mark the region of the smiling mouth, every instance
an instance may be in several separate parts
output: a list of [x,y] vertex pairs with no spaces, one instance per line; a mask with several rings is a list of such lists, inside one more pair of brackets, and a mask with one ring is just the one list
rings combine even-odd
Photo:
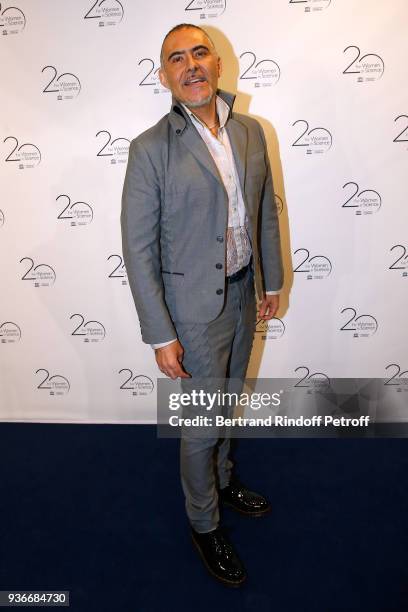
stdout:
[[190,79],[184,82],[184,85],[187,86],[193,85],[206,82],[206,79],[203,77],[200,77],[196,78]]

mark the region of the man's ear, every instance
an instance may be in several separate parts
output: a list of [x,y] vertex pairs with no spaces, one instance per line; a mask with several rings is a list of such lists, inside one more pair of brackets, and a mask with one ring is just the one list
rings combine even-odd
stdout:
[[222,61],[220,57],[218,57],[218,78],[221,77],[222,73],[222,67],[223,69]]
[[168,81],[164,70],[161,66],[158,72],[160,82],[165,88],[169,89]]

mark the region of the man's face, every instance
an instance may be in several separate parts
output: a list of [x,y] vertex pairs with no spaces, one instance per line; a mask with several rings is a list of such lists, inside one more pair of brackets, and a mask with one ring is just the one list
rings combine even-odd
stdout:
[[169,35],[163,47],[163,64],[159,72],[159,77],[162,85],[169,89],[175,98],[190,108],[196,108],[207,105],[215,94],[218,86],[218,79],[221,74],[221,61],[210,41],[203,32],[194,28],[184,28]]

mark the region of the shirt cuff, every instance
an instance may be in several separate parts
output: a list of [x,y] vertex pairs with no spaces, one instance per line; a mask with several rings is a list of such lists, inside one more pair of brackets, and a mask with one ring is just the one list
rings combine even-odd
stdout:
[[155,350],[161,348],[162,348],[176,341],[177,339],[176,337],[175,339],[161,343],[159,343],[151,344],[151,348]]
[[265,291],[266,295],[279,295],[281,291],[281,288],[280,290],[272,291]]

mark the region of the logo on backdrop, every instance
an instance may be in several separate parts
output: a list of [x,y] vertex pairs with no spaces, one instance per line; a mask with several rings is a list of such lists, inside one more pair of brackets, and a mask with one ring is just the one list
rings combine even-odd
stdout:
[[351,333],[351,331],[354,338],[360,338],[371,337],[377,332],[378,326],[378,322],[374,316],[367,314],[358,315],[356,309],[352,307],[347,307],[340,311],[344,315],[343,320],[347,321],[340,327],[340,331]]
[[26,23],[26,18],[22,10],[14,6],[3,8],[0,2],[0,29],[1,35],[8,35],[17,34],[23,31],[25,27]]
[[89,9],[83,18],[86,20],[95,20],[99,27],[112,26],[116,25],[122,21],[124,16],[124,10],[123,6],[119,0],[96,0]]
[[380,79],[384,73],[385,67],[383,59],[378,55],[374,53],[367,53],[362,56],[360,48],[354,45],[350,45],[342,51],[348,55],[348,61],[352,58],[352,60],[343,71],[343,75],[352,75],[356,82],[361,83],[366,83],[375,81]]
[[145,396],[149,395],[153,392],[154,388],[154,384],[151,378],[145,375],[140,374],[134,376],[132,370],[127,368],[123,368],[117,373],[121,375],[122,383],[120,386],[121,390],[128,392],[133,396]]
[[193,11],[197,12],[197,16],[201,19],[214,18],[218,17],[224,13],[226,9],[226,0],[190,0],[185,8],[185,11]]
[[397,392],[408,392],[408,370],[403,371],[399,364],[392,363],[386,366],[385,369],[389,377],[384,383],[384,385],[389,386],[394,386]]
[[330,387],[330,379],[325,373],[321,372],[311,372],[308,366],[298,366],[294,371],[299,375],[299,379],[294,385],[294,387],[299,388],[308,388],[308,393],[317,392],[322,389]]
[[349,209],[353,209],[356,216],[371,215],[378,212],[380,209],[382,204],[382,200],[380,195],[377,191],[370,189],[361,190],[358,184],[354,182],[348,182],[343,185],[343,190],[351,186],[351,189],[347,189],[349,198],[342,204],[342,208]]
[[303,252],[300,263],[292,270],[296,273],[304,273],[307,280],[321,280],[328,277],[332,271],[332,264],[329,258],[323,255],[315,255],[310,258],[310,251],[305,248],[299,248],[294,253],[294,255]]
[[141,66],[140,70],[142,78],[139,82],[139,87],[152,87],[151,91],[155,94],[164,93],[169,93],[169,90],[161,85],[158,74],[160,68],[159,64],[157,68],[155,62],[150,58],[144,58],[139,61],[138,66]]
[[302,6],[305,12],[309,13],[312,12],[320,11],[324,10],[330,6],[333,0],[289,0],[289,4]]
[[394,122],[398,122],[399,124],[399,130],[403,124],[404,127],[397,135],[393,140],[394,143],[408,143],[408,115],[403,114],[398,116],[394,119]]
[[36,371],[37,377],[40,381],[36,388],[41,391],[46,391],[51,396],[58,396],[67,395],[70,390],[70,382],[66,377],[59,374],[55,374],[50,377],[50,373],[47,369],[41,368]]
[[245,51],[240,55],[241,67],[240,80],[249,81],[255,88],[264,87],[269,87],[273,85],[276,85],[280,78],[281,73],[279,65],[273,59],[262,59],[258,61],[256,55],[251,51]]
[[395,244],[390,249],[390,253],[393,253],[392,257],[393,261],[388,269],[397,271],[403,278],[408,278],[408,250],[406,246],[399,244]]
[[112,137],[109,131],[105,130],[100,130],[96,135],[97,138],[104,143],[102,147],[97,153],[97,157],[106,157],[110,159],[110,164],[115,165],[125,163],[127,162],[130,140],[123,137],[118,137],[112,140]]
[[9,343],[15,343],[21,341],[21,329],[17,324],[13,322],[8,321],[4,322],[0,325],[0,343],[4,344]]
[[3,227],[3,226],[5,222],[5,216],[2,210],[0,208],[0,228]]
[[51,77],[42,91],[47,94],[56,94],[57,100],[70,100],[76,98],[79,94],[81,90],[81,84],[79,78],[72,73],[66,72],[58,76],[57,69],[53,66],[49,65],[44,67],[41,72],[43,73],[47,70],[48,74],[47,79],[51,76]]
[[4,139],[3,143],[11,141],[8,145],[11,148],[7,156],[4,160],[6,162],[18,162],[18,169],[27,169],[37,167],[41,161],[41,153],[38,147],[31,143],[26,143],[19,145],[18,139],[13,136],[9,136]]
[[93,343],[103,341],[106,335],[106,331],[104,326],[101,322],[94,320],[90,320],[86,322],[82,314],[76,313],[70,316],[70,320],[73,320],[74,318],[79,318],[79,325],[77,319],[75,323],[76,327],[71,333],[71,335],[77,337],[86,343]]
[[284,208],[284,204],[283,200],[279,195],[275,194],[274,194],[278,215],[282,215],[280,214],[282,213]]
[[71,204],[71,200],[69,196],[65,194],[61,194],[56,198],[56,202],[61,200],[60,204],[63,208],[56,218],[59,220],[69,220],[69,225],[73,227],[88,225],[93,221],[93,209],[89,204],[82,201],[78,201]]
[[25,273],[20,279],[24,281],[29,281],[33,283],[35,287],[48,287],[54,285],[56,278],[56,274],[54,270],[50,265],[46,264],[38,264],[36,265],[33,259],[29,257],[23,257],[19,263],[26,262],[24,265],[27,267],[27,271]]
[[112,259],[111,266],[111,271],[108,275],[108,278],[117,279],[121,279],[121,285],[128,285],[128,280],[127,273],[123,259],[122,255],[115,254],[111,254],[107,259],[108,263]]
[[283,337],[285,333],[286,329],[284,322],[280,319],[275,317],[267,321],[259,319],[256,324],[255,332],[261,334],[261,340],[277,340]]
[[321,127],[317,127],[310,129],[309,123],[305,120],[300,120],[295,121],[292,125],[292,127],[298,124],[303,124],[300,135],[298,137],[292,144],[293,147],[302,147],[307,155],[318,154],[322,154],[329,150],[332,147],[333,141],[332,135],[328,129]]

